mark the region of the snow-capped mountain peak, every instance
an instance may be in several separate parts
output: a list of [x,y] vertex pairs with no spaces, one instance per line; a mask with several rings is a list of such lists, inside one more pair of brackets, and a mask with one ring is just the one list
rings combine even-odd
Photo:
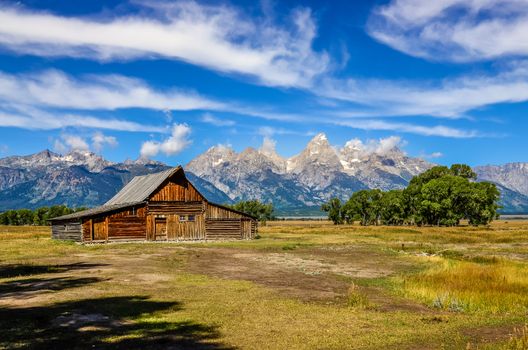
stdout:
[[76,165],[85,167],[89,170],[93,172],[99,172],[105,168],[114,164],[101,156],[93,152],[82,150],[72,150],[72,151],[58,159],[59,161],[67,163],[70,165]]
[[431,164],[416,158],[406,158],[404,154],[397,149],[395,139],[383,144],[382,140],[376,144],[370,143],[366,146],[359,140],[350,140],[339,150],[331,145],[325,134],[321,133],[314,136],[300,153],[286,160],[276,153],[274,141],[266,139],[260,149],[248,148],[238,154],[231,149],[212,148],[189,163],[185,168],[210,182],[223,191],[233,200],[252,198],[295,205],[318,205],[332,197],[346,198],[356,190],[375,187],[385,189],[402,188],[412,176],[427,169]]

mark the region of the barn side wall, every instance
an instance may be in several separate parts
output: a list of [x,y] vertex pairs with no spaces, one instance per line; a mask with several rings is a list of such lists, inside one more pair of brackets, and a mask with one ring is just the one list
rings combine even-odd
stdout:
[[52,239],[68,240],[80,242],[82,241],[82,229],[81,222],[78,218],[77,220],[65,221],[54,221],[51,226],[52,232]]
[[[149,235],[150,240],[196,240],[205,239],[205,224],[204,213],[205,201],[166,201],[164,202],[149,202],[148,207],[148,217]],[[156,221],[161,222],[161,226],[156,224]],[[165,232],[158,232],[160,228]]]
[[146,232],[146,205],[139,205],[108,213],[105,213],[87,218],[83,218],[80,227],[80,235],[82,238],[82,242],[93,242],[137,240],[143,240],[147,239]]
[[129,208],[125,210],[120,211],[106,217],[107,221],[108,239],[109,241],[130,240],[143,240],[147,239],[146,232],[146,212],[147,210],[145,206]]
[[205,216],[206,214],[205,227],[206,239],[209,240],[236,239],[250,239],[254,238],[256,234],[257,222],[253,218],[231,210],[207,202]]

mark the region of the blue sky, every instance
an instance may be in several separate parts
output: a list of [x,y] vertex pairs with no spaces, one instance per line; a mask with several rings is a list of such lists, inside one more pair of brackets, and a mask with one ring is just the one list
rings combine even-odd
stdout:
[[286,157],[298,153],[315,134],[323,131],[337,148],[358,137],[364,144],[385,139],[397,144],[412,156],[420,156],[442,164],[461,162],[476,165],[528,161],[528,118],[528,3],[516,0],[451,0],[333,1],[251,1],[239,2],[145,1],[65,2],[32,0],[0,3],[0,155],[29,154],[48,148],[64,154],[72,149],[90,149],[114,161],[144,157],[182,165],[215,144],[231,145],[238,152],[249,146],[259,148],[265,138],[275,143],[278,153]]

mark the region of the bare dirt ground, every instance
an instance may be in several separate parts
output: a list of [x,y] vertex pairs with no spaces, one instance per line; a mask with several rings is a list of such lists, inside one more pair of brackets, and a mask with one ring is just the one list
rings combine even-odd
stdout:
[[[389,263],[386,255],[357,247],[333,247],[302,249],[292,252],[265,252],[252,250],[241,252],[237,249],[217,248],[194,249],[188,257],[187,269],[192,272],[228,279],[238,279],[250,281],[270,288],[289,297],[294,297],[304,301],[316,301],[326,303],[346,303],[351,284],[351,278],[367,278],[386,277],[411,267],[409,263],[392,259]],[[378,311],[397,311],[430,312],[430,309],[420,304],[401,298],[390,296],[380,288],[372,287],[355,286],[356,290],[363,294],[367,297],[371,307],[375,307]]]

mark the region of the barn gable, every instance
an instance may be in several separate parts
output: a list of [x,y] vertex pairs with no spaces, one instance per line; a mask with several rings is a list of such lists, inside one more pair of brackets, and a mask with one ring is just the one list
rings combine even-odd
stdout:
[[165,179],[162,183],[149,197],[150,202],[179,201],[189,202],[204,201],[205,199],[198,191],[188,180],[185,176],[182,168],[180,170],[175,172]]
[[136,177],[103,206],[52,219],[52,237],[60,239],[68,239],[86,242],[92,241],[135,240],[195,240],[218,239],[246,239],[255,237],[257,227],[256,220],[250,216],[227,207],[209,202],[186,177],[182,168],[179,166],[159,173]]

